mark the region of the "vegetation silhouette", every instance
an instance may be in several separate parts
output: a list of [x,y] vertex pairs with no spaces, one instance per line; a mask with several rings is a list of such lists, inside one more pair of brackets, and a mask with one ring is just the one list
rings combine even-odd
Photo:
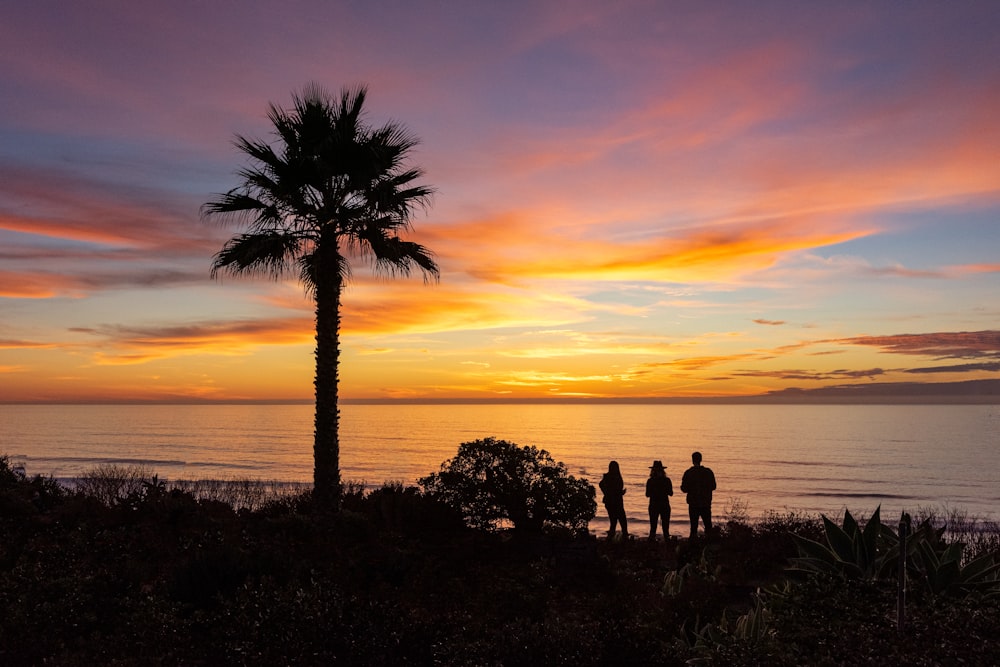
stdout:
[[425,491],[460,512],[474,528],[489,530],[499,529],[508,522],[520,533],[541,533],[546,525],[584,531],[596,512],[596,491],[588,481],[568,474],[564,464],[554,461],[548,452],[532,446],[522,446],[503,440],[489,437],[461,444],[455,457],[443,463],[440,470],[418,481]]
[[[825,543],[796,534],[792,534],[799,556],[790,559],[791,570],[814,576],[823,576],[833,579],[867,581],[891,580],[898,569],[901,554],[899,534],[880,520],[881,507],[877,507],[863,528],[849,510],[845,510],[841,527],[822,514]],[[943,539],[945,526],[936,527],[926,518],[909,537],[902,555],[911,582],[925,589],[930,596],[973,597],[1000,599],[1000,553],[995,550],[982,552],[971,558],[964,557],[968,544],[957,540],[949,542]],[[900,523],[910,525],[910,517],[905,514]]]
[[[506,530],[475,530],[430,494],[394,482],[369,491],[360,483],[345,483],[340,513],[315,512],[307,494],[280,492],[253,509],[234,507],[218,485],[177,487],[137,468],[108,466],[94,472],[86,493],[25,472],[0,454],[0,665],[369,665],[404,664],[467,665],[711,665],[789,667],[800,665],[994,665],[1000,646],[1000,579],[996,568],[1000,526],[955,514],[918,521],[934,528],[914,540],[906,632],[896,633],[891,612],[897,600],[894,577],[856,577],[853,562],[864,572],[894,543],[874,513],[867,521],[846,516],[843,527],[805,515],[770,513],[752,523],[738,512],[721,516],[718,540],[681,541],[676,551],[640,541],[616,542],[551,530],[524,543]],[[238,504],[246,497],[239,483],[229,488]],[[811,540],[802,554],[792,533]]]
[[250,159],[251,165],[237,172],[243,183],[202,206],[203,218],[235,219],[249,230],[230,239],[214,257],[211,274],[214,279],[221,270],[234,275],[262,275],[278,279],[295,269],[308,294],[314,299],[316,323],[315,374],[314,497],[319,506],[337,509],[340,495],[338,390],[340,309],[343,287],[350,274],[349,255],[369,259],[374,269],[391,275],[408,274],[416,266],[426,279],[440,275],[430,250],[399,235],[409,229],[414,210],[428,206],[432,188],[415,183],[424,173],[405,164],[417,141],[402,125],[391,122],[374,129],[363,120],[366,87],[344,88],[336,98],[313,82],[293,97],[293,107],[288,111],[271,104],[268,115],[278,139],[277,149],[269,143],[236,136],[236,147]]

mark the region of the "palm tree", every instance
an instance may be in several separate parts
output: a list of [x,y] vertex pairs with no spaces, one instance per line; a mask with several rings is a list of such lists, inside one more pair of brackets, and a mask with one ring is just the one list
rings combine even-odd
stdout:
[[340,309],[343,286],[350,275],[349,256],[368,259],[376,271],[391,275],[408,275],[415,265],[426,279],[439,277],[439,269],[429,249],[401,238],[400,233],[409,229],[413,211],[428,206],[431,188],[415,184],[424,172],[404,165],[417,140],[403,127],[391,122],[373,129],[363,121],[363,108],[367,92],[366,87],[344,88],[336,99],[316,84],[307,84],[301,95],[293,94],[294,107],[286,111],[270,104],[268,116],[278,138],[276,145],[237,136],[236,147],[250,158],[251,165],[236,172],[242,184],[202,206],[202,218],[237,219],[247,230],[231,238],[213,258],[212,278],[222,271],[232,275],[263,275],[278,280],[294,269],[315,305],[316,322],[315,375],[314,498],[319,506],[336,510],[340,499],[338,382]]

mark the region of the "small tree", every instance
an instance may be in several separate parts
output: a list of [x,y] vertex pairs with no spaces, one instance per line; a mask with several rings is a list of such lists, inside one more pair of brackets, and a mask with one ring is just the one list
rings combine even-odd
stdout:
[[518,532],[540,532],[545,524],[584,529],[596,513],[595,489],[588,481],[571,476],[563,463],[554,461],[547,451],[491,437],[461,444],[455,457],[443,463],[440,471],[418,480],[425,491],[436,496],[460,512],[472,526],[493,531],[509,521]]

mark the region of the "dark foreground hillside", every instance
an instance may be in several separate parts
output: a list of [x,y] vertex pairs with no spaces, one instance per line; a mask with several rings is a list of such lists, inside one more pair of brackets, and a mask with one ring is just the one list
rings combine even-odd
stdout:
[[[0,665],[684,665],[996,665],[1000,657],[1000,602],[987,594],[957,597],[910,591],[905,630],[897,633],[895,585],[818,576],[787,584],[786,566],[797,551],[787,531],[822,539],[819,520],[779,515],[751,526],[733,520],[709,544],[614,542],[570,535],[522,536],[473,532],[416,490],[393,487],[348,495],[344,510],[332,517],[312,514],[307,497],[281,498],[250,512],[154,484],[115,500],[69,493],[49,480],[19,477],[0,469]],[[995,548],[995,535],[984,537],[979,550]]]

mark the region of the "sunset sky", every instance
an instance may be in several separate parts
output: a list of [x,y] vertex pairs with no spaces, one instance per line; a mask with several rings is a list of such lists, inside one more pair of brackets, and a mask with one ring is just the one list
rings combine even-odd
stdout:
[[293,0],[286,2],[36,2],[10,2],[0,23],[0,401],[233,400],[308,399],[312,396],[313,311],[298,283],[208,277],[212,256],[237,229],[204,223],[199,206],[238,183],[235,171],[246,163],[232,144],[235,133],[268,140],[267,103],[283,106],[310,80],[336,92],[344,85],[368,84],[369,122],[400,121],[422,140],[413,158],[436,191],[431,209],[415,217],[412,239],[431,247],[442,269],[440,283],[374,277],[358,263],[343,302],[341,397],[349,398],[699,397],[744,395],[847,384],[1000,380],[1000,2],[344,2]]

